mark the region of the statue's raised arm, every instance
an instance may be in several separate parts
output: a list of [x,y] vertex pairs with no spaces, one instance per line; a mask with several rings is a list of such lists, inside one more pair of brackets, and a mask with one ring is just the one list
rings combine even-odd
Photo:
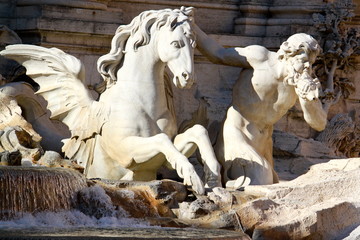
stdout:
[[249,68],[250,66],[246,58],[246,55],[242,53],[242,48],[225,48],[219,44],[213,39],[206,34],[194,23],[194,31],[196,35],[197,43],[197,49],[205,56],[214,63],[240,67]]

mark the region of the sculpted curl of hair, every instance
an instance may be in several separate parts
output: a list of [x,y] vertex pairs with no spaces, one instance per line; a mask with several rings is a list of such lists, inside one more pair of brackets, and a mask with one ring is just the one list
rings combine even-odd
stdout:
[[282,44],[279,49],[278,54],[279,59],[283,60],[284,59],[285,60],[298,54],[300,50],[304,50],[309,57],[310,57],[310,61],[314,62],[317,55],[321,53],[321,48],[317,41],[311,36],[307,34],[303,33],[299,33],[291,36],[284,42]]

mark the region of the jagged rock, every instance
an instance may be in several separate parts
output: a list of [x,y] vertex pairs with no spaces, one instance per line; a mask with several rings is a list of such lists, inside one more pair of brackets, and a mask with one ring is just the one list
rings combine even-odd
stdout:
[[0,165],[11,166],[20,166],[21,164],[22,155],[20,151],[18,150],[14,150],[16,151],[8,152],[10,151],[5,151],[0,153]]
[[223,188],[219,187],[216,187],[211,190],[213,191],[208,194],[208,198],[216,204],[220,206],[228,206],[232,205],[235,201],[235,199],[233,195],[230,192]]
[[198,196],[198,197],[195,201],[191,202],[183,202],[179,204],[179,215],[178,213],[179,218],[184,219],[192,219],[197,218],[201,216],[207,215],[214,211],[219,209],[219,206],[205,196]]
[[80,190],[77,195],[77,204],[76,208],[82,212],[88,214],[86,215],[97,217],[95,218],[110,217],[121,216],[123,212],[119,211],[116,211],[115,207],[112,202],[111,198],[107,195],[105,191],[100,185],[95,185],[90,187]]
[[325,143],[311,139],[307,139],[299,137],[295,135],[277,130],[275,130],[273,135],[274,151],[275,169],[279,176],[281,180],[291,180],[307,172],[312,165],[327,162],[331,159],[339,158],[335,153],[334,149],[328,147]]
[[216,217],[213,217],[213,220],[209,222],[211,223],[208,225],[214,228],[228,229],[235,230],[241,230],[241,226],[239,224],[237,213],[234,211],[223,211],[216,215]]
[[148,191],[152,196],[153,198],[158,199],[164,201],[167,205],[172,206],[177,206],[178,203],[183,201],[187,198],[188,193],[187,189],[182,183],[170,180],[157,180],[145,182],[141,181],[116,181],[101,179],[97,179],[98,182],[99,180],[109,186],[120,188],[135,189],[139,189]]
[[[342,236],[346,237],[359,223],[357,216],[360,205],[356,203],[356,197],[360,189],[355,185],[359,182],[360,159],[353,160],[334,160],[327,164],[316,164],[309,173],[294,181],[268,186],[261,186],[247,187],[245,192],[238,191],[228,192],[237,198],[232,204],[224,205],[218,209],[203,215],[194,216],[191,203],[186,203],[183,208],[192,214],[193,219],[189,219],[185,222],[200,226],[219,228],[238,229],[244,228],[248,233],[253,235],[253,239],[325,239]],[[346,219],[341,219],[345,212],[349,214]],[[350,236],[357,236],[355,229]],[[184,214],[178,217],[186,221]],[[352,184],[345,185],[348,180]],[[213,198],[212,193],[208,198]]]
[[73,161],[66,159],[65,159],[58,153],[54,151],[46,151],[44,155],[36,162],[37,164],[49,167],[59,167],[70,168],[78,171],[82,173],[83,173],[84,169],[84,168],[77,164]]
[[33,165],[33,164],[32,160],[28,159],[21,159],[21,166],[24,167],[32,167]]
[[311,139],[307,139],[299,137],[293,134],[284,132],[277,130],[275,130],[273,134],[274,154],[276,156],[300,156],[314,158],[328,158],[328,159],[332,158],[337,157],[332,149],[328,148],[324,143]]
[[251,234],[253,239],[339,239],[349,235],[356,227],[360,225],[360,202],[358,198],[360,191],[360,158],[333,160],[327,163],[319,164],[312,166],[309,172],[292,181],[266,186],[250,186],[245,188],[245,194],[257,196],[257,199],[248,202],[237,207],[236,211],[240,217],[241,222],[247,233]]
[[117,181],[101,179],[93,179],[88,182],[91,185],[97,184],[103,187],[106,193],[111,198],[113,205],[120,207],[128,212],[130,216],[138,218],[157,217],[175,217],[174,213],[171,211],[171,207],[175,207],[187,197],[188,193],[186,187],[181,183],[169,180],[157,180],[148,182],[134,181]]
[[40,157],[42,153],[42,149],[38,142],[36,142],[30,134],[19,126],[13,127],[7,127],[3,130],[0,131],[0,152],[5,151],[14,151],[19,150],[23,158],[28,159],[31,161],[37,161]]
[[254,197],[247,195],[243,196],[242,192],[236,191],[231,191],[221,188],[214,188],[215,191],[208,194],[208,196],[198,196],[194,202],[188,201],[180,203],[179,209],[173,209],[179,220],[188,225],[195,227],[225,229],[232,230],[237,232],[243,237],[240,239],[251,239],[248,235],[244,233],[240,218],[237,212],[233,209],[242,204],[243,202],[248,201]]
[[53,151],[46,151],[45,153],[40,159],[37,163],[41,165],[44,165],[50,167],[62,167],[64,162],[64,160],[62,156],[58,153]]

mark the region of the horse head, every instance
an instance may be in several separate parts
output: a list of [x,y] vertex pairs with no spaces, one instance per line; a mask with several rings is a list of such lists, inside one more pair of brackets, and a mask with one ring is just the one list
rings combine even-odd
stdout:
[[112,40],[111,49],[109,53],[99,58],[98,63],[98,70],[107,84],[114,84],[117,80],[117,72],[122,66],[124,57],[131,43],[132,50],[136,52],[142,47],[148,45],[152,47],[151,49],[161,62],[168,66],[170,70],[174,75],[173,81],[176,86],[180,88],[190,88],[194,81],[194,64],[193,59],[195,44],[194,34],[192,33],[191,24],[193,12],[193,8],[189,8],[181,7],[181,9],[174,9],[152,10],[143,12],[133,19],[131,23],[127,25],[123,25],[118,28]]
[[191,8],[186,9],[182,7],[178,15],[178,16],[173,19],[168,27],[164,27],[159,30],[157,43],[158,53],[161,61],[167,64],[170,70],[174,74],[173,81],[174,85],[179,88],[190,88],[194,82],[194,62],[193,60],[195,44],[195,36],[192,31],[191,26],[191,17],[189,16],[192,12]]

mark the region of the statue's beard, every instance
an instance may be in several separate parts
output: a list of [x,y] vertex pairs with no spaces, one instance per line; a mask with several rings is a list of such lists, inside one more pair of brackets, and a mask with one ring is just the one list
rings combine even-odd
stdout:
[[308,101],[312,101],[319,98],[320,91],[321,87],[321,85],[318,79],[316,78],[312,78],[310,74],[307,72],[309,71],[306,67],[301,73],[296,71],[293,67],[290,67],[290,69],[288,69],[288,74],[284,81],[286,84],[294,86],[296,94],[301,98]]

